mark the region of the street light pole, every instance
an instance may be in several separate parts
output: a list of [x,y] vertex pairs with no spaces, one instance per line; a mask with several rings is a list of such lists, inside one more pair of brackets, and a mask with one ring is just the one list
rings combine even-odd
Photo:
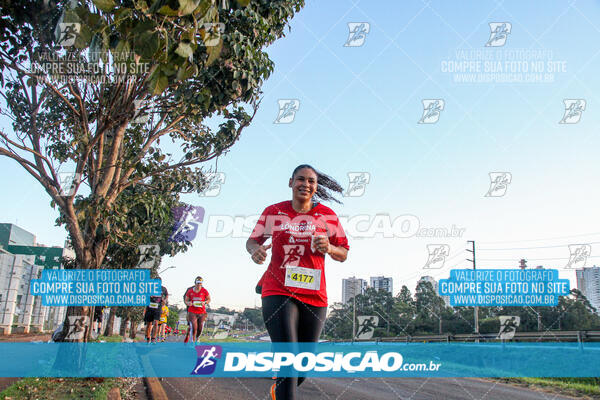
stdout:
[[157,275],[159,275],[167,270],[174,268],[176,268],[176,266],[170,266],[166,268],[159,272],[157,272]]
[[[472,250],[468,249],[465,250],[473,253],[473,259],[467,259],[467,260],[472,262],[473,266],[473,270],[476,270],[476,259],[475,246],[475,242],[474,240],[472,241],[467,241],[468,243],[472,243]],[[479,337],[479,333],[478,312],[478,306],[474,306],[474,324],[475,332]]]
[[353,334],[352,341],[353,343],[356,335],[356,282],[357,281],[353,280]]

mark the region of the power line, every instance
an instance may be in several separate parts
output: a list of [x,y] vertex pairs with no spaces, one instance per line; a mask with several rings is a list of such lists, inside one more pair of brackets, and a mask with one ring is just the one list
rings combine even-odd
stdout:
[[[479,249],[477,250],[492,251],[498,251],[519,250],[541,249],[544,248],[553,248],[568,247],[568,245],[562,244],[562,245],[540,246],[529,247],[511,248],[487,248]],[[585,243],[578,243],[581,244],[585,244],[589,245],[594,244],[599,244],[600,242],[589,242]],[[576,244],[574,243],[570,243],[570,245]]]
[[[541,261],[560,260],[568,260],[571,258],[569,257],[559,257],[555,258],[528,258],[528,261]],[[510,258],[508,259],[480,259],[480,261],[515,261],[515,258]],[[589,256],[586,258],[596,258],[600,257],[600,256]]]
[[547,238],[535,239],[513,240],[504,241],[484,242],[480,242],[485,245],[489,244],[512,243],[523,242],[542,241],[549,240],[564,239],[578,237],[593,236],[600,235],[600,232],[596,232],[594,233],[580,234],[576,235],[564,236]]

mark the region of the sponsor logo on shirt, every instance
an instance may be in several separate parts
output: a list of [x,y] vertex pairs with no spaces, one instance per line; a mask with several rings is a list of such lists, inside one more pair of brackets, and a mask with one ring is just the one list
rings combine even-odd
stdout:
[[289,233],[293,232],[296,233],[306,234],[310,234],[316,230],[316,226],[311,222],[301,221],[303,222],[296,223],[290,222],[286,222],[282,224],[280,229]]
[[284,258],[281,267],[284,268],[287,266],[298,266],[299,264],[300,258],[304,255],[305,247],[304,245],[284,245]]

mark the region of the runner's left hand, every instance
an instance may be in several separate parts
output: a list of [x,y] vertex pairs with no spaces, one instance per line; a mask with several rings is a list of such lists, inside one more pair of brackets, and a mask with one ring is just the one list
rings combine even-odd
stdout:
[[330,252],[331,245],[327,236],[318,236],[314,238],[315,248],[320,252],[324,254],[328,254],[329,250]]

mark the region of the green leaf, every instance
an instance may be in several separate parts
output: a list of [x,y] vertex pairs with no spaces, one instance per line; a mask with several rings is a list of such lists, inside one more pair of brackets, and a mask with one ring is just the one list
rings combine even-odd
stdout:
[[174,10],[167,5],[165,5],[158,10],[158,13],[163,15],[170,16],[179,16],[178,11]]
[[190,64],[190,63],[186,61],[182,67],[177,71],[177,80],[182,81],[186,80],[193,76],[197,74],[198,70],[197,65],[193,64]]
[[146,32],[136,37],[135,46],[135,50],[136,54],[140,55],[143,59],[147,60],[151,60],[156,53],[159,49],[160,43],[158,33],[154,32]]
[[116,5],[115,1],[113,0],[93,0],[93,3],[101,10],[107,12],[111,11]]
[[250,3],[250,0],[237,0],[237,2],[240,6],[245,7]]
[[194,11],[194,15],[198,16],[203,17],[212,6],[212,2],[209,0],[202,0],[199,5]]
[[153,95],[158,95],[162,94],[167,87],[168,85],[168,80],[167,76],[160,74],[156,74],[154,78],[150,81],[150,90],[152,91]]
[[178,11],[179,11],[178,15],[181,16],[192,14],[198,7],[200,0],[178,0],[179,2],[179,7]]
[[214,46],[206,47],[206,50],[209,56],[207,60],[207,65],[210,65],[216,61],[219,57],[221,53],[223,45],[223,42],[221,38],[219,38],[218,44]]
[[75,47],[79,48],[80,49],[84,49],[88,47],[92,39],[93,32],[92,34],[92,32],[87,25],[82,24],[80,28],[80,31],[76,38],[74,43]]
[[184,58],[192,60],[193,56],[193,50],[189,43],[181,42],[180,42],[176,50],[175,49],[175,53]]

